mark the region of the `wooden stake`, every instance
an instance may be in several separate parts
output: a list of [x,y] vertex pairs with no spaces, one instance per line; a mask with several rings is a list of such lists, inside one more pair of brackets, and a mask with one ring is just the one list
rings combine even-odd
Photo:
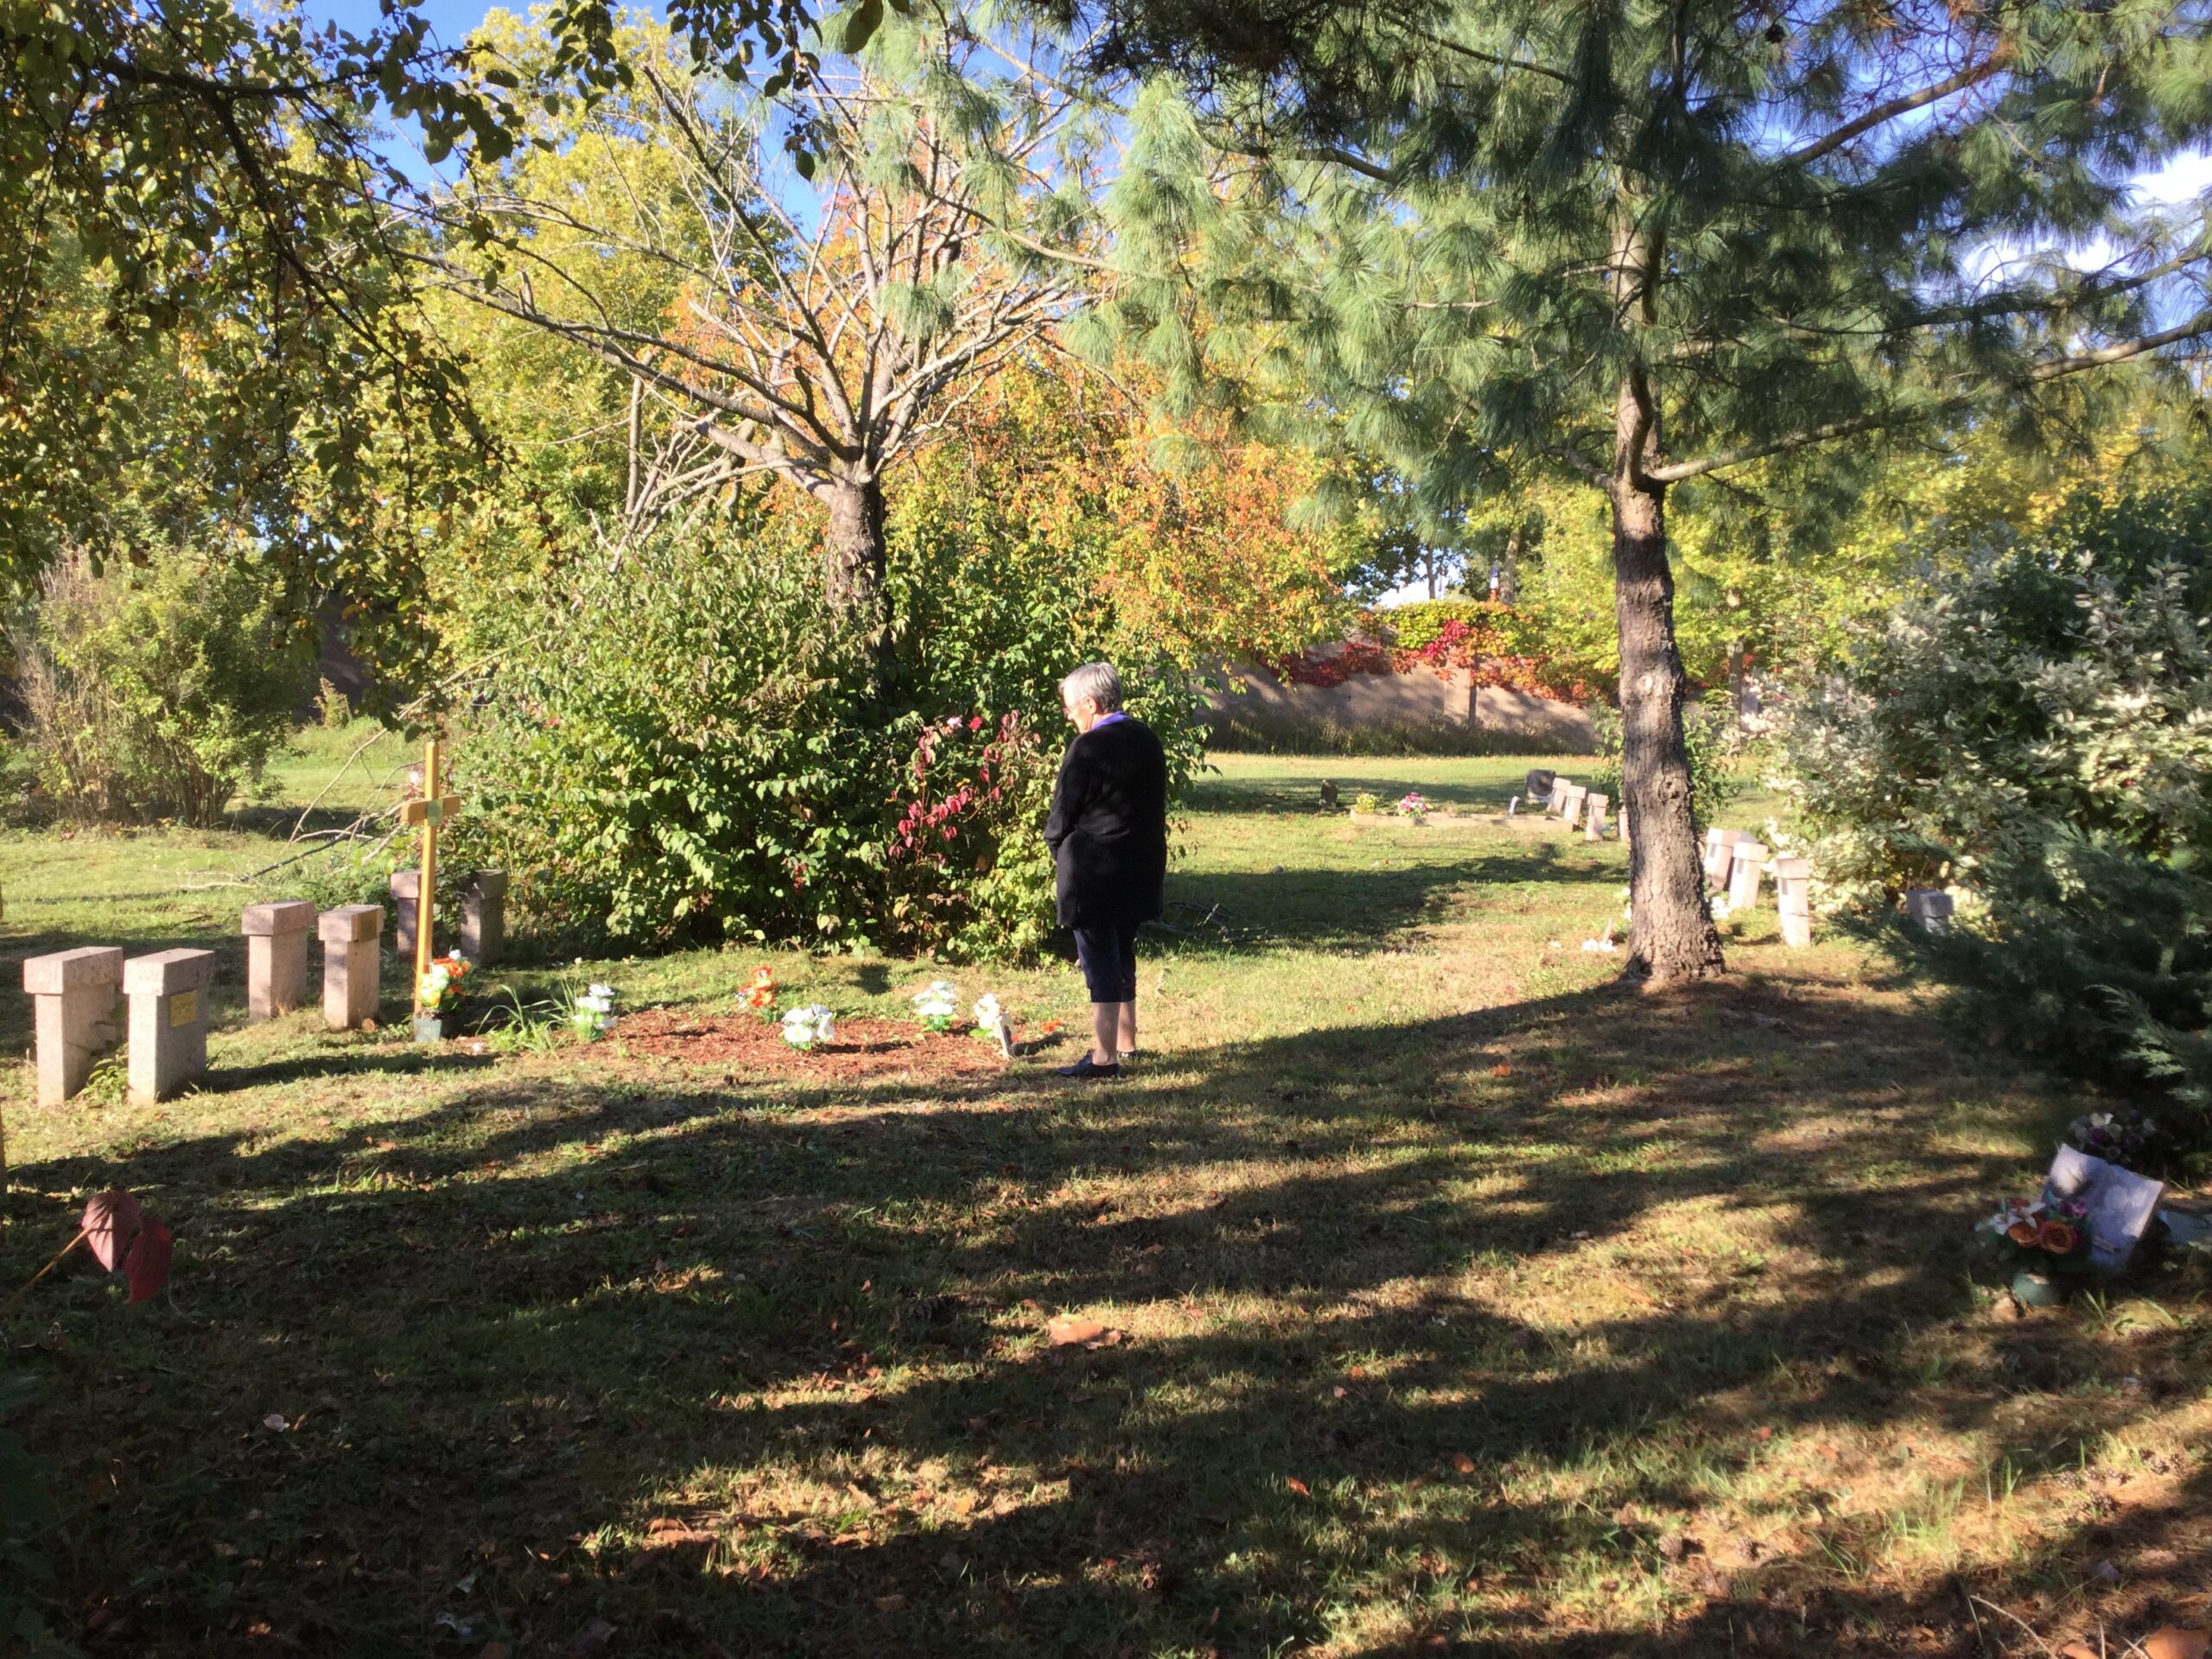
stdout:
[[[415,946],[413,1012],[417,1018],[423,1015],[421,983],[429,971],[434,953],[433,942],[435,896],[436,841],[440,814],[434,811],[425,813],[423,821]],[[425,803],[441,803],[439,771],[440,742],[434,733],[425,743],[423,797]]]

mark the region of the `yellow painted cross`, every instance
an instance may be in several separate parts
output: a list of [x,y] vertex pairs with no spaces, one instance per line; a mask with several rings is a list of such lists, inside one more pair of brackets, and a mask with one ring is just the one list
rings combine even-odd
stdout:
[[435,916],[437,833],[439,827],[457,815],[463,806],[460,797],[439,793],[440,741],[435,734],[426,740],[423,771],[423,798],[403,804],[402,823],[423,826],[419,888],[416,906],[414,1014],[419,1017],[423,1014],[421,985],[434,957],[433,937]]

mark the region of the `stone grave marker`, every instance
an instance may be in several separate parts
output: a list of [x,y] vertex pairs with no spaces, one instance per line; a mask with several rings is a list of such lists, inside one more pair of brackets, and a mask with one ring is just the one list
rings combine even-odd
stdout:
[[1556,772],[1545,769],[1531,769],[1525,773],[1523,794],[1533,808],[1540,804],[1549,806],[1551,792],[1556,781]]
[[392,947],[403,959],[410,959],[415,955],[422,874],[419,869],[394,870],[390,876],[387,883],[395,902],[395,924],[392,935]]
[[2045,1200],[2072,1200],[2086,1205],[2091,1264],[2113,1274],[2124,1271],[2155,1215],[2164,1190],[2164,1183],[2134,1173],[2114,1163],[2087,1154],[2069,1146],[2061,1146],[2054,1158],[2043,1195]]
[[318,933],[324,952],[323,1009],[326,1026],[332,1030],[356,1029],[376,1015],[380,1002],[381,937],[384,912],[382,906],[353,904],[323,912],[318,920]]
[[1939,889],[1914,887],[1906,889],[1906,916],[1924,931],[1930,934],[1943,934],[1949,931],[1955,907],[1952,894]]
[[1547,798],[1546,807],[1547,816],[1563,816],[1566,810],[1567,800],[1573,789],[1572,781],[1563,779],[1555,779]]
[[211,950],[177,949],[130,959],[124,964],[124,988],[129,1007],[128,1090],[132,1102],[144,1104],[170,1098],[206,1071],[209,991],[217,959]]
[[1568,784],[1562,790],[1561,817],[1567,828],[1572,830],[1577,826],[1587,791],[1582,785]]
[[1812,941],[1809,889],[1811,862],[1805,857],[1782,856],[1775,860],[1777,904],[1784,945],[1797,949],[1809,946]]
[[1603,838],[1609,801],[1609,797],[1603,793],[1592,793],[1587,798],[1585,814],[1585,836],[1586,841],[1596,842]]
[[1728,888],[1730,910],[1741,911],[1757,907],[1769,849],[1751,841],[1739,841],[1733,844]]
[[480,968],[497,959],[503,950],[505,901],[508,887],[508,874],[503,870],[486,870],[476,872],[464,893],[459,954]]
[[304,900],[261,902],[245,907],[240,925],[248,947],[247,980],[249,1017],[255,1020],[266,1020],[304,1006],[307,1000],[308,938],[315,919],[315,906]]
[[1714,828],[1707,830],[1704,865],[1707,885],[1709,891],[1720,893],[1729,886],[1735,842],[1745,837],[1742,831]]
[[119,1034],[114,1014],[124,976],[124,953],[119,947],[87,946],[26,959],[23,964],[23,989],[33,997],[37,1103],[42,1105],[59,1105],[81,1090],[99,1054],[113,1046]]

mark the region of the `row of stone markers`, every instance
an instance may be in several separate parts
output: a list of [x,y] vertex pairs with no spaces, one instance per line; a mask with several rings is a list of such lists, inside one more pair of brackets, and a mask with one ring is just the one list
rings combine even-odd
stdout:
[[1775,876],[1777,906],[1784,944],[1797,949],[1811,944],[1810,860],[1794,856],[1770,857],[1770,849],[1742,830],[1712,829],[1707,831],[1704,858],[1705,877],[1709,892],[1726,894],[1730,911],[1753,909],[1758,904],[1764,877],[1770,868]]
[[[23,990],[33,998],[37,1096],[41,1104],[60,1104],[84,1088],[96,1060],[118,1039],[115,1007],[119,989],[127,1005],[127,1091],[135,1103],[170,1099],[207,1071],[207,996],[217,959],[209,949],[175,949],[126,960],[121,947],[91,946],[29,958],[23,966]],[[329,1030],[359,1029],[375,1018],[379,1007],[384,909],[377,905],[346,905],[320,913],[306,900],[279,900],[247,906],[239,926],[247,944],[247,1007],[251,1020],[269,1020],[305,1006],[308,994],[308,933],[312,927],[323,950],[322,1013]],[[480,964],[493,959],[504,943],[505,872],[480,872],[467,890],[461,953]],[[403,900],[401,950],[411,949],[416,894],[410,891]]]
[[[1524,783],[1532,808],[1541,801],[1545,817],[1560,816],[1570,830],[1580,827],[1586,841],[1596,842],[1605,837],[1610,798],[1545,771],[1530,771]],[[1619,815],[1619,836],[1625,844],[1630,836],[1624,804]],[[1522,797],[1516,794],[1509,803],[1507,817],[1516,817]]]

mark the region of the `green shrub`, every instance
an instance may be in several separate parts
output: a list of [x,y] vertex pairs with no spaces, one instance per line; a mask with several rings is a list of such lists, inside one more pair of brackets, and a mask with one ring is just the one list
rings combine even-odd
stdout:
[[1860,633],[1843,664],[1797,690],[1783,744],[1827,889],[1878,916],[1907,885],[1951,886],[1963,895],[1954,937],[1920,943],[1994,1038],[2106,1077],[2150,1077],[2202,1105],[2212,1093],[2204,1033],[2212,1023],[2212,892],[2199,872],[2212,830],[2212,645],[2204,613],[2212,607],[2212,490],[2192,486],[2142,488],[2114,499],[2087,495],[2069,503],[2034,543],[1995,546]]
[[[984,561],[959,542],[912,533],[894,544],[895,664],[883,696],[867,645],[824,610],[815,552],[766,533],[661,537],[626,549],[620,561],[581,561],[478,632],[507,631],[455,741],[456,785],[471,806],[448,841],[454,868],[505,867],[513,926],[550,942],[658,944],[740,939],[852,950],[900,942],[961,957],[1027,954],[1052,931],[1052,865],[1039,835],[1065,735],[1056,686],[1068,669],[1110,645],[1086,588],[1039,545]],[[1180,779],[1196,764],[1194,699],[1173,670],[1128,661],[1133,710],[1160,728]]]
[[1443,599],[1415,601],[1376,613],[1375,620],[1387,629],[1391,643],[1402,650],[1420,652],[1434,643],[1448,624],[1458,622],[1467,631],[1471,649],[1485,656],[1538,657],[1543,655],[1539,627],[1526,613],[1493,600]]
[[67,560],[47,578],[30,619],[16,632],[26,721],[24,744],[36,786],[50,806],[71,817],[131,821],[173,818],[197,826],[213,823],[241,785],[258,782],[268,757],[283,745],[292,710],[312,680],[307,639],[290,626],[276,583],[249,558],[207,561],[185,550],[160,551],[143,569],[111,568],[99,575],[81,559]]

